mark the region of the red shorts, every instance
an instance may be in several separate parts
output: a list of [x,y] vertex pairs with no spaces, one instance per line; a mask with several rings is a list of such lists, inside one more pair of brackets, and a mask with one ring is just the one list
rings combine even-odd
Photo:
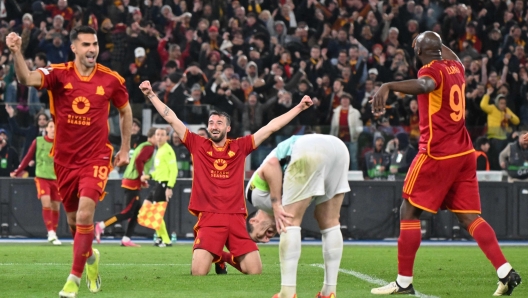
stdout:
[[201,212],[198,217],[198,221],[194,228],[195,234],[195,241],[192,249],[203,249],[213,254],[217,257],[213,262],[218,262],[221,258],[224,246],[236,257],[244,255],[250,252],[259,250],[256,244],[250,237],[246,229],[245,214],[229,214],[217,213]]
[[416,156],[411,165],[405,179],[403,190],[403,198],[407,199],[413,206],[429,212],[435,213],[440,209],[447,209],[456,213],[472,213],[481,214],[481,209],[478,184],[476,176],[476,158],[474,153],[442,160],[437,160],[421,153]]
[[94,164],[90,166],[72,169],[55,164],[55,170],[57,177],[57,181],[58,187],[65,211],[68,212],[72,212],[77,211],[80,197],[88,197],[97,202],[103,200],[106,193],[104,190],[108,179],[108,175],[112,169],[111,164],[107,161],[101,161],[100,164]]
[[51,180],[43,178],[36,177],[35,180],[37,191],[37,196],[39,200],[43,196],[49,195],[51,199],[51,201],[61,201],[61,198],[58,191],[57,183],[55,180]]

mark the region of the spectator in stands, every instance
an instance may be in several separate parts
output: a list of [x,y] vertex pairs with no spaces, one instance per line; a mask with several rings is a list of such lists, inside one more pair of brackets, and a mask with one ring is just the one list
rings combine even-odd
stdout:
[[515,140],[506,146],[499,156],[500,165],[502,169],[506,170],[508,174],[508,182],[521,181],[528,181],[528,143],[521,142],[520,136],[524,135],[528,131],[522,131],[518,133],[515,131]]
[[45,52],[48,59],[52,64],[55,64],[67,62],[70,51],[69,45],[65,43],[63,37],[58,33],[54,33],[48,40],[48,35],[40,42],[39,47],[43,52]]
[[484,136],[479,136],[475,142],[476,158],[477,167],[477,171],[489,171],[490,169],[490,165],[487,154],[490,148],[490,143],[488,139]]
[[129,64],[128,68],[125,72],[124,76],[126,80],[130,101],[134,117],[140,119],[142,118],[142,111],[145,101],[144,97],[137,87],[142,80],[147,80],[155,77],[154,73],[161,71],[156,69],[147,56],[146,51],[143,47],[137,47],[134,51],[134,55],[135,59],[133,63]]
[[345,143],[348,149],[350,157],[350,161],[349,170],[358,171],[358,139],[359,135],[363,130],[363,123],[362,123],[359,111],[352,107],[351,103],[352,99],[351,95],[347,93],[341,93],[340,105],[333,110],[333,114],[331,124],[330,134],[336,136]]
[[25,58],[30,58],[34,57],[39,45],[39,41],[38,37],[40,33],[38,27],[35,26],[33,22],[33,18],[31,14],[27,13],[22,16],[22,24],[15,28],[14,27],[14,31],[20,35],[22,39],[22,52]]
[[0,129],[0,177],[10,177],[10,173],[14,171],[18,167],[19,163],[19,159],[17,151],[9,144],[7,134],[4,129]]
[[389,172],[390,165],[391,159],[390,155],[383,150],[384,146],[384,139],[381,134],[377,133],[374,138],[374,148],[370,151],[365,154],[365,166],[363,170],[364,174],[364,178],[370,180],[386,180],[388,176]]
[[489,102],[490,96],[493,92],[493,88],[489,87],[487,93],[484,95],[480,104],[482,110],[488,114],[487,121],[488,130],[487,134],[490,142],[489,156],[490,166],[490,170],[500,170],[500,166],[498,163],[498,154],[507,146],[507,136],[512,130],[510,125],[518,125],[520,122],[519,118],[506,106],[506,97],[500,93],[495,100],[495,104]]
[[389,178],[397,180],[401,180],[405,179],[406,175],[411,164],[414,158],[418,152],[416,148],[410,143],[408,134],[405,131],[400,133],[396,134],[395,138],[389,141],[387,144],[386,152],[391,155],[390,170],[390,174]]
[[207,130],[207,128],[203,127],[202,127],[197,130],[197,134],[207,139],[209,138],[209,134]]
[[50,12],[52,18],[58,15],[60,15],[63,19],[64,21],[69,22],[72,20],[73,16],[73,10],[69,7],[68,6],[68,1],[66,0],[57,0],[57,5],[53,4],[45,5],[43,1],[42,3],[43,7],[46,11]]
[[228,93],[231,99],[235,104],[237,109],[241,112],[242,116],[242,129],[242,133],[245,135],[249,133],[252,134],[254,133],[264,125],[265,114],[268,113],[270,108],[277,103],[277,100],[283,97],[284,91],[279,91],[277,95],[269,98],[265,103],[260,103],[258,99],[258,95],[256,92],[252,92],[249,96],[247,101],[243,102],[235,96],[231,94],[231,90],[227,90],[226,93]]
[[30,121],[28,121],[44,108],[43,107],[39,100],[38,91],[33,87],[27,87],[19,83],[18,80],[15,80],[7,86],[6,91],[4,95],[5,102],[10,104],[5,106],[15,107],[18,115],[17,118],[24,126],[28,126]]

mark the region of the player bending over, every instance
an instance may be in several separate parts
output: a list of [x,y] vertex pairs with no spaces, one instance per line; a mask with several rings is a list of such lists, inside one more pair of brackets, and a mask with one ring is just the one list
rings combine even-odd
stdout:
[[281,268],[281,292],[272,297],[289,298],[296,297],[296,278],[298,262],[301,251],[301,223],[305,212],[311,202],[315,201],[315,216],[322,234],[322,245],[325,268],[323,287],[316,298],[335,298],[338,272],[343,248],[343,240],[340,228],[339,216],[344,194],[350,190],[347,176],[349,161],[348,149],[342,141],[333,136],[327,135],[312,134],[301,136],[294,136],[280,143],[267,157],[251,178],[246,189],[246,199],[260,210],[248,217],[247,228],[251,238],[257,242],[268,242],[275,234],[277,230],[281,231],[279,249]]

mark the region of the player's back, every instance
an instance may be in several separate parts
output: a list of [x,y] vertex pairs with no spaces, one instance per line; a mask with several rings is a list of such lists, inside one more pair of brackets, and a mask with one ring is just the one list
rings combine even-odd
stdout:
[[427,153],[430,156],[437,159],[444,159],[464,155],[474,151],[470,137],[465,127],[465,90],[466,84],[464,74],[464,67],[460,62],[452,60],[436,60],[422,67],[418,73],[418,77],[429,76],[436,82],[436,89],[430,93],[418,95],[420,135],[419,148],[419,152]]

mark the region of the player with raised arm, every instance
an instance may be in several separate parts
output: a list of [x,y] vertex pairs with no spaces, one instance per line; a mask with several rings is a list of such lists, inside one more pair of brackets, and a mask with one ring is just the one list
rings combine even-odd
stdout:
[[34,71],[28,69],[21,51],[22,39],[15,33],[10,33],[5,41],[13,56],[16,75],[21,84],[48,90],[50,101],[50,110],[56,126],[56,133],[51,153],[54,158],[58,187],[67,216],[67,220],[74,237],[72,269],[63,288],[58,297],[76,297],[85,265],[87,270],[86,279],[90,292],[98,292],[100,288],[99,263],[100,255],[97,249],[91,249],[94,236],[94,227],[93,218],[97,202],[104,198],[107,179],[112,167],[112,157],[113,149],[108,140],[108,118],[110,101],[120,112],[121,148],[115,157],[115,165],[120,166],[128,164],[132,118],[132,113],[128,100],[128,93],[124,84],[124,79],[116,73],[96,62],[99,51],[97,33],[92,27],[80,26],[70,32],[71,49],[75,55],[75,61],[59,64],[53,64],[47,68],[40,68]]
[[31,162],[35,158],[36,167],[35,176],[35,180],[37,191],[37,196],[40,200],[43,208],[42,211],[43,220],[47,230],[48,241],[55,245],[62,245],[56,234],[60,213],[60,206],[61,200],[57,186],[53,158],[48,154],[50,153],[55,135],[55,126],[53,120],[49,120],[46,129],[46,135],[37,137],[30,146],[26,155],[21,162],[19,166],[10,176],[14,178],[18,176]]
[[[286,113],[272,120],[254,134],[233,140],[227,138],[227,134],[230,130],[230,117],[227,113],[212,111],[208,121],[208,131],[211,139],[206,139],[194,133],[190,132],[180,119],[153,92],[149,81],[143,81],[139,87],[167,122],[169,123],[193,156],[194,176],[189,207],[189,211],[199,219],[195,227],[195,239],[193,250],[191,274],[196,275],[206,275],[210,271],[211,263],[225,262],[232,260],[238,270],[247,274],[260,274],[262,270],[262,265],[257,245],[251,240],[246,230],[245,219],[247,212],[244,195],[245,158],[273,133],[285,126],[295,117],[304,110],[310,107],[313,103],[309,96],[305,96],[299,104]],[[222,252],[225,245],[230,253]]]
[[398,275],[396,281],[382,287],[372,289],[371,293],[383,295],[396,294],[414,294],[413,281],[413,265],[421,240],[420,216],[424,210],[435,214],[440,208],[452,211],[474,239],[495,268],[499,279],[498,287],[493,296],[510,295],[516,286],[520,284],[521,279],[504,257],[492,228],[480,215],[481,211],[478,185],[476,175],[476,159],[471,140],[465,126],[465,69],[456,54],[446,47],[437,33],[428,31],[418,35],[413,44],[419,70],[417,79],[383,84],[372,97],[372,111],[376,116],[385,113],[385,103],[390,91],[418,95],[420,135],[419,152],[413,161],[404,182],[403,193],[403,201],[400,212],[400,235],[398,241]]

